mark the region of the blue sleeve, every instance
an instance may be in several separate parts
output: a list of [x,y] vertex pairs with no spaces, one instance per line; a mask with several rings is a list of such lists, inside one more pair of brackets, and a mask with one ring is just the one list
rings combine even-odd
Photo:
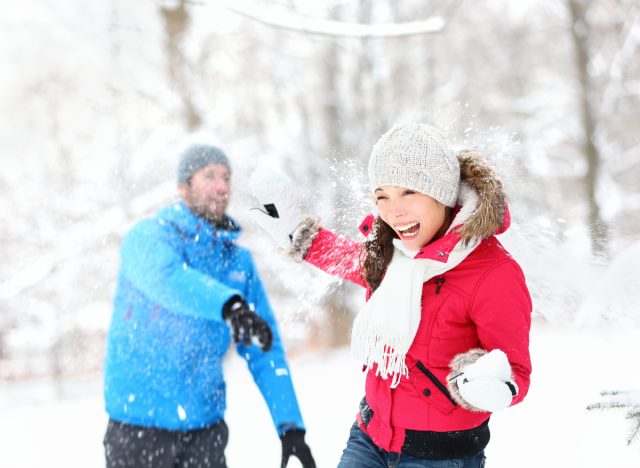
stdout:
[[211,320],[223,321],[221,312],[224,304],[233,296],[241,293],[206,275],[187,265],[181,254],[179,242],[169,231],[154,220],[146,220],[137,224],[127,235],[123,241],[121,253],[122,273],[131,284],[151,300],[173,312]]
[[271,349],[265,353],[255,346],[238,345],[237,350],[240,355],[247,360],[249,369],[267,404],[277,431],[280,436],[285,430],[293,428],[305,429],[292,381],[283,346],[275,319],[262,284],[251,258],[249,256],[247,271],[248,275],[246,289],[244,296],[249,304],[253,305],[255,312],[268,323],[273,333],[273,343]]

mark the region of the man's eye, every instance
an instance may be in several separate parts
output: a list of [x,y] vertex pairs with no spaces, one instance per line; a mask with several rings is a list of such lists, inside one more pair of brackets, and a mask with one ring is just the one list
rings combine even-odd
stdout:
[[415,191],[411,190],[405,190],[403,193],[403,195],[411,195],[416,193]]
[[376,201],[379,201],[388,198],[384,196],[377,196],[376,199]]

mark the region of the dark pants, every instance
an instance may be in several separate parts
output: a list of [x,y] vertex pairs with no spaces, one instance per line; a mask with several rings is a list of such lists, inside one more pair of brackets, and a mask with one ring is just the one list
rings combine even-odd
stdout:
[[228,439],[228,429],[226,423],[222,420],[206,428],[188,431],[173,431],[130,425],[111,420],[110,419],[104,439],[104,443],[107,468],[227,468],[224,452]]

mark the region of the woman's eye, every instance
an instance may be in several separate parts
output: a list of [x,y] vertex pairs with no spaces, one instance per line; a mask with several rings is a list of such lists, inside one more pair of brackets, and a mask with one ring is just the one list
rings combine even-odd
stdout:
[[415,191],[411,190],[405,190],[403,193],[403,195],[411,195],[416,193]]
[[379,201],[388,198],[384,196],[377,196],[376,199],[376,201]]

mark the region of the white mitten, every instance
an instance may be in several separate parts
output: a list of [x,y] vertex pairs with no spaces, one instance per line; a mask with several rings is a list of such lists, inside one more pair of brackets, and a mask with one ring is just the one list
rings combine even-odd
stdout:
[[250,211],[252,219],[275,239],[279,246],[288,246],[292,239],[292,234],[297,227],[301,217],[301,211],[297,203],[295,195],[292,190],[292,184],[285,174],[274,166],[264,164],[257,167],[250,177],[249,188],[258,205]]
[[465,366],[453,377],[461,398],[474,409],[493,412],[500,410],[509,406],[513,398],[517,393],[517,385],[513,382],[511,367],[504,352],[499,349],[495,349],[481,356],[474,362]]

